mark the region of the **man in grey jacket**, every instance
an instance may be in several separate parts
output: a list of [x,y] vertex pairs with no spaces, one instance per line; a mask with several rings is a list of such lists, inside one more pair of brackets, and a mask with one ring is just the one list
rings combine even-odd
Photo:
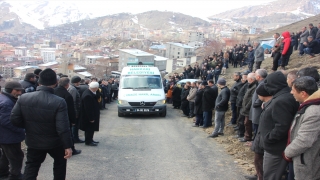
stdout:
[[[249,115],[249,120],[251,120],[253,124],[253,132],[256,136],[257,133],[259,124],[260,116],[262,110],[261,108],[262,102],[258,97],[257,93],[255,92],[252,97],[252,103]],[[259,86],[258,84],[258,88],[260,85],[267,76],[268,74],[266,70],[264,69],[257,69],[255,73],[255,77],[258,82]]]
[[292,159],[293,163],[295,179],[299,180],[306,179],[320,179],[320,158],[319,154],[320,144],[320,128],[319,130],[320,122],[320,91],[317,86],[316,82],[313,77],[306,76],[296,79],[293,83],[292,90],[291,92],[296,100],[300,103],[300,106],[289,131],[289,138],[288,142],[290,143],[286,148],[284,152],[287,159]]
[[300,36],[300,42],[299,51],[299,55],[303,55],[304,53],[303,49],[306,47],[303,45],[303,43],[308,42],[307,37],[309,36],[309,32],[306,27],[303,27],[302,30],[302,34]]
[[70,93],[73,98],[75,111],[76,119],[75,125],[72,126],[72,131],[73,135],[74,143],[84,143],[84,141],[79,139],[79,132],[78,134],[79,128],[79,123],[80,105],[80,95],[78,90],[80,85],[81,78],[79,76],[75,76],[71,78],[71,83],[68,89],[67,89],[69,93]]
[[188,94],[187,99],[189,102],[189,110],[190,110],[189,114],[189,118],[191,118],[195,116],[194,113],[194,107],[195,99],[197,91],[197,89],[196,82],[192,82],[191,84],[191,88],[189,92],[189,96]]
[[262,46],[261,46],[259,42],[255,42],[254,44],[255,50],[254,54],[255,60],[254,59],[255,65],[255,69],[257,69],[255,70],[260,69],[261,64],[264,59],[264,50]]

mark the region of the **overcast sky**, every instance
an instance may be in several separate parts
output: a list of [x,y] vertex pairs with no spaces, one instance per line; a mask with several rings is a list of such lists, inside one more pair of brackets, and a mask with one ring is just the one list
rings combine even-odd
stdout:
[[[120,13],[121,12],[139,13],[152,10],[181,12],[181,13],[197,17],[204,18],[218,13],[237,8],[246,6],[264,4],[275,0],[182,0],[160,0],[141,0],[137,1],[135,0],[131,1],[125,0],[119,0],[115,1],[109,0],[99,0],[101,1],[93,0],[87,1],[78,1],[79,6],[85,11],[96,12],[98,16],[100,14],[98,13],[105,14],[107,10],[108,14]],[[100,6],[90,6],[94,3]]]

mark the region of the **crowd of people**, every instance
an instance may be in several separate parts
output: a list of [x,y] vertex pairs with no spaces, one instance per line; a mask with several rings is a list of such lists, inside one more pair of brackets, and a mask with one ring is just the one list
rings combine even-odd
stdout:
[[[226,112],[230,107],[232,115],[226,126],[234,127],[235,137],[246,146],[250,146],[254,154],[254,160],[256,175],[244,177],[248,179],[280,180],[284,178],[289,180],[298,179],[320,179],[320,163],[319,158],[320,132],[318,124],[320,120],[320,89],[319,74],[316,68],[310,67],[288,72],[284,71],[287,65],[291,54],[296,47],[292,46],[294,37],[287,31],[282,33],[281,37],[279,33],[274,33],[275,44],[271,51],[273,62],[272,73],[268,74],[267,70],[261,68],[261,64],[264,60],[264,50],[259,43],[254,43],[253,48],[249,45],[237,45],[232,49],[225,52],[215,53],[200,64],[196,63],[193,68],[189,65],[181,74],[175,73],[162,83],[168,95],[168,101],[176,109],[181,109],[183,117],[194,118],[193,127],[209,128],[214,125],[214,129],[209,138],[217,138],[224,135]],[[232,74],[234,82],[229,88],[226,84],[226,79],[219,77],[224,67],[228,68],[228,64],[232,64],[236,68],[238,63],[244,72],[236,72]],[[307,43],[301,43],[297,48],[301,48],[312,57],[320,51],[311,51]],[[309,36],[308,42],[320,40]],[[316,32],[310,23],[310,31]],[[184,79],[186,84],[176,83]],[[242,67],[247,65],[247,69]],[[245,54],[242,52],[250,52]]]
[[[266,70],[261,67],[266,52],[260,43],[237,45],[233,48],[224,52],[215,53],[204,60],[201,64],[189,65],[180,74],[176,73],[163,81],[163,85],[167,94],[167,102],[172,104],[174,109],[181,109],[183,116],[195,119],[193,127],[209,128],[213,126],[214,121],[214,130],[208,138],[217,138],[224,135],[226,113],[231,106],[232,117],[226,126],[232,127],[238,133],[233,137],[251,147],[255,155],[254,160],[256,176],[245,176],[249,179],[280,180],[284,175],[288,180],[298,179],[320,179],[320,129],[320,107],[319,74],[316,68],[311,67],[285,73],[285,68],[288,64],[292,52],[299,49],[300,56],[306,54],[312,57],[320,53],[320,23],[319,30],[310,23],[309,30],[305,27],[298,33],[283,32],[281,37],[279,33],[274,34],[275,44],[270,52],[273,58],[272,73],[268,74]],[[0,177],[7,177],[11,180],[20,179],[30,180],[36,179],[39,169],[48,153],[54,160],[54,179],[65,179],[67,159],[74,155],[80,154],[81,150],[75,149],[75,143],[84,143],[89,146],[97,146],[99,142],[92,139],[95,131],[99,131],[100,111],[106,109],[106,105],[117,99],[119,85],[118,80],[112,78],[99,80],[97,78],[85,79],[75,76],[70,79],[65,75],[56,73],[51,69],[37,69],[32,73],[26,74],[25,79],[19,82],[15,81],[7,82],[0,96]],[[232,73],[234,82],[229,88],[225,78],[219,76],[227,74],[229,65],[244,71]],[[25,173],[21,174],[24,156],[21,146],[24,139],[27,146]],[[85,132],[85,140],[79,139],[79,129]],[[183,84],[176,83],[183,79],[194,79]]]
[[[223,78],[219,78],[216,84],[213,80],[198,80],[194,82],[188,82],[182,87],[174,86],[172,90],[172,105],[176,108],[180,107],[184,117],[195,118],[193,127],[207,128],[213,126],[212,121],[214,122],[214,129],[209,138],[217,138],[224,135],[225,121],[225,114],[231,104],[232,116],[227,126],[233,127],[236,133],[235,138],[249,146],[255,154],[254,161],[256,172],[256,176],[244,176],[249,179],[281,180],[285,175],[288,180],[299,179],[320,179],[320,158],[319,154],[320,138],[320,132],[318,124],[320,121],[320,89],[319,74],[316,68],[305,68],[298,71],[292,71],[287,74],[282,71],[277,71],[270,74],[264,69],[258,69],[254,72],[235,72],[233,75],[234,82],[229,89],[226,85],[226,80]],[[214,119],[211,118],[214,113]]]
[[[84,143],[88,146],[97,146],[100,142],[93,140],[94,132],[99,131],[100,111],[106,109],[105,105],[117,99],[119,85],[117,80],[112,78],[107,80],[94,78],[90,79],[82,79],[78,76],[73,76],[70,80],[67,75],[57,74],[51,69],[37,69],[32,73],[26,74],[25,79],[21,81],[10,81],[5,84],[4,89],[0,95],[0,178],[6,178],[10,180],[33,180],[37,178],[39,169],[47,154],[49,154],[54,160],[54,165],[53,169],[54,179],[65,179],[66,175],[66,160],[72,156],[80,154],[82,151],[75,148],[75,143]],[[23,176],[21,172],[23,165],[24,154],[21,148],[21,143],[24,139],[27,147],[26,162]],[[84,131],[85,140],[79,139],[79,129]]]

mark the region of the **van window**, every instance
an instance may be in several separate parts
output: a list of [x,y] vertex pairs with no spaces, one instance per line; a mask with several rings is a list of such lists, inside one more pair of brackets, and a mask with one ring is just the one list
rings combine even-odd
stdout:
[[121,88],[126,89],[162,89],[162,83],[160,75],[122,75],[121,78],[120,83],[121,81]]

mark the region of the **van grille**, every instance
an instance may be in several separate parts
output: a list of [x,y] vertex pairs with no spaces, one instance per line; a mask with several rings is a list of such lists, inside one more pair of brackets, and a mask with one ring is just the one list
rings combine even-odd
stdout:
[[[132,106],[141,106],[140,103],[142,102],[130,102],[128,103]],[[145,105],[143,106],[153,106],[157,103],[155,102],[144,102]]]

